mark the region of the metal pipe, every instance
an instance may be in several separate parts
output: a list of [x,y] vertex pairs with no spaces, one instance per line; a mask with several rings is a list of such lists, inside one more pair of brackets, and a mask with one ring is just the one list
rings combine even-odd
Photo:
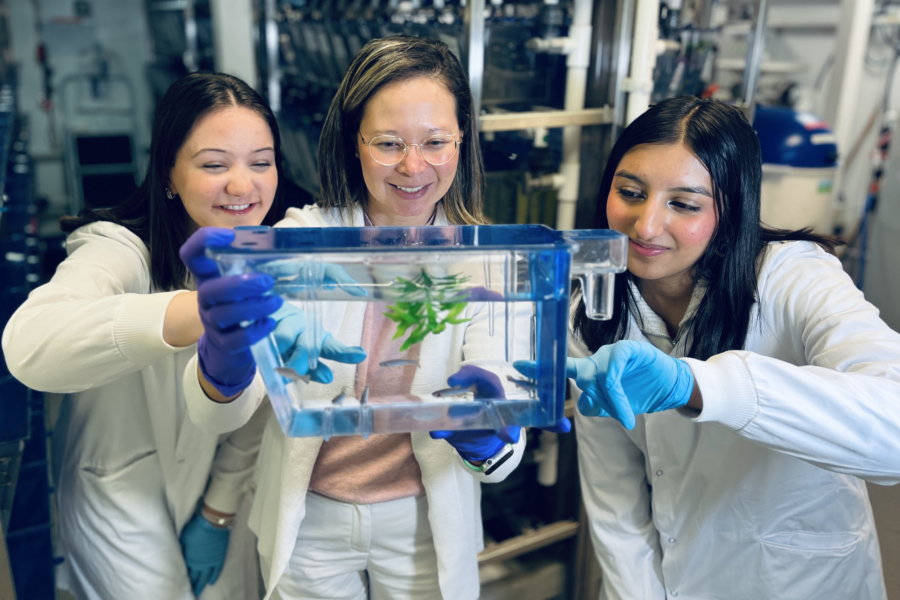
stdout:
[[467,73],[472,97],[474,113],[477,117],[481,110],[484,71],[485,7],[485,0],[467,0],[464,20],[466,35],[466,45],[468,49],[467,64]]
[[265,0],[265,43],[267,63],[267,94],[270,108],[276,115],[280,113],[281,105],[281,75],[279,67],[279,33],[276,21],[276,0]]
[[768,0],[757,0],[756,10],[754,15],[753,36],[749,43],[741,91],[742,107],[748,119],[752,124],[755,107],[755,93],[758,83],[765,42],[767,8]]

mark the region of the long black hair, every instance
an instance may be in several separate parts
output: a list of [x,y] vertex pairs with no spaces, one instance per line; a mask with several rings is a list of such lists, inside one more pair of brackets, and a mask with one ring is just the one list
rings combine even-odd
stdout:
[[[757,299],[757,270],[768,241],[810,240],[830,250],[840,242],[834,237],[814,235],[809,229],[791,231],[767,228],[760,221],[761,151],[755,131],[739,109],[719,101],[683,96],[664,100],[646,111],[625,129],[613,148],[604,172],[594,228],[608,228],[606,205],[615,174],[621,160],[628,151],[641,144],[684,144],[698,159],[710,174],[718,217],[717,227],[704,254],[694,266],[693,281],[705,283],[708,287],[690,323],[683,325],[692,331],[687,356],[703,360],[725,351],[742,349],[750,326],[751,310]],[[579,303],[572,326],[592,352],[625,336],[632,302],[629,282],[636,278],[627,271],[616,276],[613,318],[607,322],[587,319],[583,303]]]
[[[275,117],[263,99],[248,85],[238,78],[221,73],[199,72],[184,76],[171,85],[157,107],[152,133],[148,170],[142,184],[130,197],[110,208],[84,209],[77,217],[65,216],[60,221],[61,229],[67,233],[92,222],[108,221],[124,226],[138,236],[150,248],[152,281],[157,290],[170,290],[188,287],[188,273],[178,254],[179,249],[189,236],[191,220],[180,198],[168,199],[166,195],[170,174],[178,152],[197,121],[210,112],[230,107],[243,107],[254,111],[268,123],[274,142],[275,164],[280,182],[283,178],[279,129]],[[280,184],[263,224],[273,225],[283,213]]]

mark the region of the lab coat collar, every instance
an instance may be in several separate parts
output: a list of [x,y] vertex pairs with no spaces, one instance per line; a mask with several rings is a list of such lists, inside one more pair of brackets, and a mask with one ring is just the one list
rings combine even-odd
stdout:
[[[324,209],[322,211],[328,224],[332,226],[353,227],[365,227],[365,221],[364,212],[362,206],[354,206],[349,212],[342,215],[338,209]],[[443,206],[443,202],[439,201],[436,207],[432,225],[437,226],[445,226],[450,225],[447,219]]]
[[695,284],[690,302],[684,316],[679,324],[675,339],[671,338],[662,318],[651,309],[643,297],[637,285],[633,280],[629,279],[628,284],[633,301],[628,305],[636,326],[645,336],[668,341],[671,349],[675,348],[680,342],[685,341],[688,325],[693,318],[708,286],[705,282],[699,281]]

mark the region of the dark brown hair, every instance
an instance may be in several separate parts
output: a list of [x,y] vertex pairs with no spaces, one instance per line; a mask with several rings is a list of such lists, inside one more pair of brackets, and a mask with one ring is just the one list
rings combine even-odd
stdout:
[[[683,96],[665,100],[650,108],[625,129],[613,148],[604,172],[594,228],[608,228],[606,205],[616,170],[627,152],[641,144],[684,144],[700,161],[710,174],[718,217],[717,227],[704,254],[694,266],[694,279],[709,286],[688,326],[692,334],[687,356],[703,360],[725,351],[742,349],[750,326],[751,309],[757,300],[757,269],[768,243],[775,241],[812,241],[831,251],[839,241],[835,237],[814,235],[809,229],[790,231],[769,228],[760,223],[761,151],[755,131],[739,109],[719,101]],[[573,328],[592,352],[625,337],[633,300],[628,283],[634,279],[629,271],[616,275],[613,318],[608,321],[589,321],[582,302],[575,313]]]
[[460,63],[443,42],[406,36],[393,36],[373,40],[361,49],[352,62],[333,100],[325,121],[318,149],[318,168],[322,189],[319,204],[324,208],[335,208],[343,212],[366,204],[367,192],[357,151],[357,134],[368,101],[385,86],[417,77],[428,77],[443,83],[456,100],[457,120],[462,136],[459,162],[454,180],[443,199],[443,208],[450,224],[484,224],[483,209],[484,175],[471,92]]
[[[274,115],[261,97],[242,80],[226,74],[199,72],[184,76],[171,85],[157,107],[153,128],[148,169],[142,184],[131,196],[111,208],[85,209],[77,217],[65,216],[60,221],[61,230],[68,233],[84,225],[99,221],[108,221],[124,226],[138,236],[150,248],[152,281],[157,290],[169,290],[187,287],[189,275],[178,254],[179,249],[189,236],[191,221],[180,198],[168,199],[166,195],[170,172],[175,163],[177,154],[194,125],[203,117],[213,111],[230,107],[243,107],[254,111],[268,123],[274,140],[275,164],[280,182],[283,178],[279,131]],[[283,213],[280,185],[263,223],[272,226]]]

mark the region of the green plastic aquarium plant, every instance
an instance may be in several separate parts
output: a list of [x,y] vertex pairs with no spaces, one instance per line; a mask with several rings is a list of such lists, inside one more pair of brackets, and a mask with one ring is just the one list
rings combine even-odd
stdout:
[[413,345],[420,342],[430,333],[440,334],[450,325],[462,324],[472,319],[459,318],[466,305],[465,299],[470,295],[462,287],[470,278],[459,274],[443,276],[430,275],[424,270],[412,280],[399,277],[392,285],[397,296],[403,300],[386,307],[388,311],[383,314],[397,324],[397,331],[393,337],[394,340],[401,338],[411,329],[409,336],[400,347],[400,351],[406,351]]

